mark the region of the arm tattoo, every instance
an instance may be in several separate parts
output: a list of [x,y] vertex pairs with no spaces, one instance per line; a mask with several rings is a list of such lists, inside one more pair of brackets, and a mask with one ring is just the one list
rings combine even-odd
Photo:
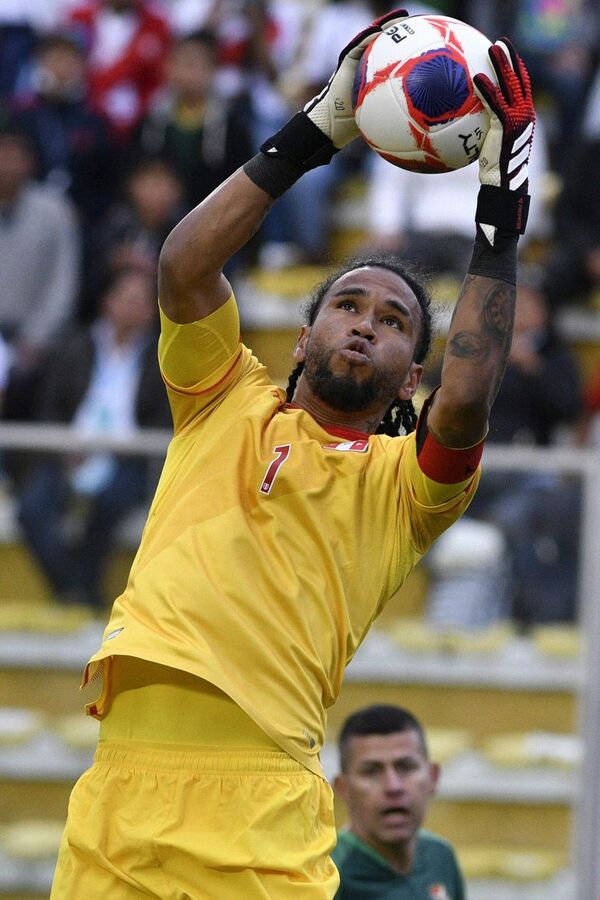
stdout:
[[500,348],[501,354],[499,360],[501,373],[503,371],[508,355],[513,326],[515,294],[515,289],[512,285],[502,282],[494,285],[483,299],[480,331],[468,330],[458,331],[449,341],[449,352],[457,358],[487,360],[496,348]]
[[513,329],[516,292],[516,287],[504,282],[499,282],[488,294],[484,302],[484,319],[486,328],[500,348],[500,355],[496,364],[496,376],[492,384],[491,399],[495,398],[499,389],[504,373],[510,351]]
[[484,301],[483,311],[484,317],[484,328],[488,334],[504,347],[512,333],[516,290],[514,286],[504,282],[500,282],[491,289]]
[[490,342],[484,335],[480,335],[470,331],[460,331],[453,336],[449,344],[449,350],[453,356],[465,359],[487,358],[489,354]]

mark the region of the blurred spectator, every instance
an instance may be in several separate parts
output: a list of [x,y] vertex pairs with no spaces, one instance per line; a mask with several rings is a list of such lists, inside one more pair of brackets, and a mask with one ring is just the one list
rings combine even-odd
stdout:
[[583,408],[578,430],[578,443],[583,446],[600,449],[600,363],[592,372],[585,386]]
[[125,142],[146,112],[163,79],[163,68],[170,42],[170,31],[166,20],[148,0],[88,0],[71,11],[71,24],[88,57],[90,69],[89,75],[90,97],[93,106],[108,118],[116,136]]
[[[573,620],[576,610],[579,513],[579,486],[568,477],[546,472],[484,472],[470,511],[471,516],[479,516],[500,527],[506,538],[512,570],[512,614],[515,619],[525,624],[548,621]],[[549,446],[556,440],[559,428],[576,424],[582,408],[581,377],[577,360],[556,332],[541,289],[538,271],[522,268],[518,290],[513,341],[505,374],[491,413],[488,443]]]
[[90,237],[91,255],[85,294],[82,304],[82,315],[85,320],[94,316],[99,296],[118,271],[124,267],[140,268],[155,278],[159,253],[165,238],[185,212],[182,187],[177,175],[168,163],[159,159],[142,159],[133,165],[125,180],[123,198],[114,204]]
[[556,440],[559,426],[576,422],[581,409],[582,397],[581,375],[578,361],[557,332],[552,317],[541,290],[541,272],[535,267],[522,266],[519,276],[518,295],[515,316],[514,334],[505,375],[491,414],[488,441],[548,446]]
[[[373,153],[370,157],[367,199],[367,243],[372,247],[398,252],[435,274],[450,273],[462,279],[470,261],[473,241],[475,209],[479,184],[477,162],[450,173],[424,175],[397,167]],[[536,138],[530,159],[529,178],[531,201],[527,233],[521,252],[532,242],[548,236],[549,224],[544,204],[544,178],[548,170],[548,163],[543,123],[536,125]]]
[[205,28],[213,29],[220,19],[219,12],[225,5],[223,0],[168,0],[165,10],[171,27],[172,33],[176,36],[184,36]]
[[83,51],[73,38],[61,33],[53,33],[42,39],[36,48],[31,90],[17,99],[14,119],[30,137],[35,146],[39,163],[39,176],[48,183],[68,192],[88,224],[104,211],[111,198],[114,170],[107,121],[91,110],[86,95],[86,60]]
[[2,412],[4,401],[4,396],[8,382],[10,365],[10,350],[8,345],[0,333],[0,419],[2,416]]
[[0,285],[0,332],[11,345],[14,358],[6,401],[5,416],[13,418],[27,417],[37,367],[55,331],[73,315],[79,279],[79,238],[75,213],[70,202],[53,188],[38,184],[34,179],[35,162],[33,150],[26,136],[19,130],[8,127],[0,131]]
[[597,57],[594,75],[585,104],[582,128],[582,137],[584,141],[592,141],[600,139],[600,61]]
[[[304,176],[302,181],[287,191],[283,200],[267,218],[261,230],[263,245],[258,259],[262,265],[275,268],[286,264],[298,262],[324,262],[328,257],[331,232],[331,202],[336,189],[352,174],[360,171],[367,155],[366,144],[355,140],[335,156],[329,165],[314,169]],[[369,24],[377,16],[390,9],[391,4],[387,2],[357,2],[353,0],[340,0],[318,5],[304,31],[298,54],[301,61],[295,72],[295,91],[286,110],[281,110],[279,121],[269,121],[268,133],[281,125],[293,109],[300,108],[321,89],[337,66],[339,47]]]
[[308,14],[300,0],[223,0],[215,5],[207,24],[217,35],[218,88],[229,96],[246,96],[252,106],[252,120],[260,127],[267,127],[262,120],[281,116],[287,108],[279,89],[279,79],[295,58],[301,33]]
[[[11,352],[7,343],[0,333],[0,420],[3,416],[3,413],[6,390],[8,383],[10,368]],[[0,491],[6,476],[4,469],[4,451],[0,447]]]
[[[240,108],[245,111],[247,129],[250,139],[252,152],[257,152],[261,144],[283,124],[296,108],[296,104],[282,89],[282,80],[295,58],[307,12],[297,0],[282,0],[276,3],[260,0],[227,0],[220,5],[215,24],[218,39],[217,58],[218,63],[217,86],[224,94],[237,97]],[[258,241],[264,245],[275,244],[275,255],[280,247],[286,251],[297,236],[297,223],[294,217],[293,202],[286,194],[269,212],[259,232]],[[264,256],[260,263],[269,264],[268,257]],[[283,262],[291,261],[286,257]]]
[[[552,169],[563,172],[579,136],[585,99],[589,84],[593,58],[600,33],[600,10],[594,0],[509,0],[500,4],[489,0],[468,3],[468,22],[480,28],[492,41],[505,34],[513,39],[529,70],[535,95],[547,94],[551,99],[553,108],[548,123],[556,126],[549,129]],[[544,111],[541,104],[538,111]]]
[[215,89],[216,55],[216,39],[212,31],[204,30],[186,36],[178,40],[172,48],[166,67],[166,85],[140,126],[137,144],[145,155],[160,156],[168,161],[178,174],[185,191],[185,202],[188,209],[196,205],[252,155],[250,139],[241,110],[234,103],[223,98]]
[[59,21],[61,12],[68,0],[8,0],[4,0],[0,5],[0,101],[8,100],[28,82],[31,56],[36,42],[36,35],[43,34],[55,28]]
[[[70,423],[75,433],[88,436],[133,434],[137,428],[169,426],[170,416],[156,358],[157,308],[153,279],[138,271],[126,270],[117,275],[102,299],[102,312],[89,329],[78,328],[57,342],[45,368],[39,413],[40,421]],[[19,519],[27,544],[43,570],[59,600],[85,603],[100,609],[103,604],[102,579],[116,529],[126,514],[148,498],[154,486],[150,483],[147,459],[99,452],[88,456],[51,454],[34,466],[19,493]]]
[[570,166],[555,208],[554,221],[554,238],[547,256],[547,276],[545,280],[545,290],[550,303],[554,308],[574,302],[587,302],[594,292],[600,292],[600,135],[593,140],[583,142],[570,156]]

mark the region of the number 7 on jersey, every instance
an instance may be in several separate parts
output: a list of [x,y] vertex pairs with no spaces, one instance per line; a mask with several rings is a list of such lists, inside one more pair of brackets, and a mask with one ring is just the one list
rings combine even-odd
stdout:
[[272,460],[267,469],[261,485],[259,491],[265,495],[269,494],[279,470],[288,457],[291,451],[291,444],[276,446],[273,451],[277,456]]

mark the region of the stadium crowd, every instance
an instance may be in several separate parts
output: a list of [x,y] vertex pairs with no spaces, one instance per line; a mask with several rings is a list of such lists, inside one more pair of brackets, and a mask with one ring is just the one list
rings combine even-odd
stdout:
[[[143,306],[148,282],[155,278],[161,244],[175,223],[257,150],[261,143],[321,86],[336,64],[335,50],[373,18],[398,4],[325,0],[11,0],[0,7],[0,400],[4,420],[71,422],[75,428],[105,432],[168,423],[161,398],[142,404],[147,348],[158,323]],[[555,327],[556,314],[575,304],[594,310],[600,302],[600,8],[587,0],[548,4],[534,0],[408,3],[411,13],[438,11],[465,20],[494,38],[507,33],[519,48],[532,75],[538,115],[529,236],[521,251],[528,275],[509,371],[491,419],[491,441],[551,445],[565,424],[582,443],[598,443],[598,377],[586,392],[584,374]],[[463,273],[470,245],[477,176],[474,166],[436,180],[390,168],[356,141],[336,156],[331,165],[313,170],[272,209],[251,246],[230,263],[230,279],[254,266],[277,268],[299,263],[326,263],[331,256],[332,210],[338,188],[352,175],[363,175],[365,244],[407,253],[435,275]],[[481,494],[480,514],[503,529],[510,546],[523,551],[522,527],[535,530],[540,508],[523,509],[525,497],[544,499],[543,532],[528,543],[531,559],[514,558],[529,574],[511,602],[513,613],[530,622],[541,616],[535,588],[560,585],[560,597],[574,597],[577,559],[573,538],[578,502],[576,487],[539,480],[532,486],[493,483]],[[25,538],[40,562],[61,559],[64,548],[49,547],[35,509],[61,516],[74,495],[93,510],[81,547],[106,550],[106,521],[116,522],[140,497],[139,472],[124,496],[122,469],[98,458],[64,460],[60,472],[23,466],[7,454],[5,472],[18,497]],[[59,598],[100,605],[96,555],[92,580],[60,565],[63,580],[46,570]],[[574,618],[574,603],[557,601],[550,618]],[[123,313],[120,297],[128,292],[136,312]]]

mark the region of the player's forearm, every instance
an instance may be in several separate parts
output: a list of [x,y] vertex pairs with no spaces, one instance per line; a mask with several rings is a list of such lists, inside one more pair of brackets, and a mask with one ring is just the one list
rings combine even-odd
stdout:
[[429,412],[428,423],[434,435],[445,445],[451,447],[468,447],[478,442],[485,436],[489,414],[506,366],[512,338],[517,278],[517,243],[526,226],[529,203],[528,188],[528,164],[535,119],[529,76],[522,61],[508,40],[504,37],[489,48],[488,53],[495,71],[495,82],[482,72],[474,76],[475,87],[490,116],[490,123],[479,157],[480,188],[475,218],[477,231],[471,263],[451,322],[442,372],[442,383]]
[[444,357],[440,389],[428,417],[429,426],[437,438],[446,446],[466,447],[476,443],[485,436],[489,413],[504,373],[512,339],[516,288],[509,282],[470,273],[465,280],[452,317]]
[[161,307],[175,321],[193,321],[207,315],[224,302],[229,289],[221,274],[223,267],[232,256],[247,243],[257,230],[273,202],[272,198],[248,178],[240,168],[200,204],[184,217],[167,237],[162,249],[159,268],[159,288]]

